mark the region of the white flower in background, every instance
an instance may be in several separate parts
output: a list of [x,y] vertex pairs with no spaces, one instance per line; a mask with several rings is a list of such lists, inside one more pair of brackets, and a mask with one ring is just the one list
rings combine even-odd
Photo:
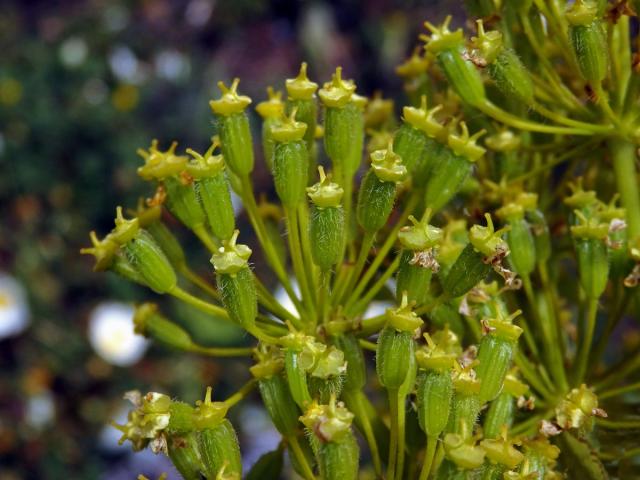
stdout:
[[30,316],[25,289],[19,282],[10,275],[0,272],[0,339],[16,335],[22,332],[28,325],[30,321]]
[[29,396],[26,403],[25,422],[34,429],[41,430],[53,422],[55,415],[55,405],[53,396],[51,392],[47,390],[42,391],[42,392]]
[[191,0],[188,4],[185,11],[185,18],[188,24],[194,27],[202,27],[207,23],[213,11],[215,4],[215,0]]
[[[282,285],[280,284],[276,290],[274,296],[278,304],[297,317],[299,314],[296,308],[291,299]],[[290,282],[293,290],[299,299],[300,294],[300,290],[295,278],[291,277]]]
[[133,317],[134,309],[128,305],[116,302],[105,302],[100,304],[91,312],[89,320],[88,333],[89,340],[96,353],[103,359],[110,364],[123,367],[133,365],[141,359],[148,347],[149,342],[144,338],[134,333]]
[[86,59],[88,55],[88,47],[86,41],[79,37],[70,37],[61,44],[59,48],[59,58],[64,65],[68,67],[76,67],[82,64]]
[[173,81],[178,81],[188,77],[191,70],[190,59],[178,51],[173,49],[167,49],[161,51],[156,55],[154,65],[157,76],[166,80]]
[[363,318],[368,318],[378,316],[384,314],[388,309],[397,306],[393,302],[387,301],[372,301],[369,305],[365,313]]
[[133,51],[127,46],[120,45],[113,48],[109,54],[108,61],[111,71],[116,78],[123,82],[135,85],[139,85],[145,81],[146,75],[144,67],[138,59]]

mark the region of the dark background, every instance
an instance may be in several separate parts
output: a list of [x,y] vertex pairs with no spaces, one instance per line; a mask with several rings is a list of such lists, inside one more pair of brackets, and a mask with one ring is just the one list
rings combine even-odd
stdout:
[[[116,205],[134,206],[138,197],[152,193],[134,172],[141,161],[134,151],[156,137],[166,147],[174,139],[197,150],[205,149],[212,130],[208,100],[219,94],[215,82],[240,76],[242,93],[252,96],[255,104],[264,99],[267,84],[282,89],[284,79],[295,75],[302,59],[310,63],[310,77],[318,83],[326,82],[337,65],[342,65],[347,77],[356,79],[359,93],[369,95],[380,89],[403,105],[401,82],[393,72],[412,50],[425,18],[437,22],[460,5],[451,1],[254,1],[250,0],[44,1],[3,0],[0,6],[0,272],[18,282],[26,290],[29,326],[19,334],[0,339],[0,480],[27,478],[133,478],[140,472],[154,478],[168,467],[162,458],[147,454],[132,456],[128,445],[116,447],[117,432],[105,424],[124,413],[123,392],[129,389],[158,390],[192,403],[203,395],[204,385],[214,385],[214,393],[224,399],[248,377],[243,362],[216,362],[151,346],[142,360],[130,368],[115,367],[94,353],[87,339],[88,319],[93,308],[102,301],[134,302],[157,297],[110,274],[92,273],[92,260],[77,253],[88,244],[88,232],[94,228],[102,236],[111,229]],[[249,403],[232,413],[248,461],[278,441],[256,404]],[[205,342],[239,344],[246,340],[235,330],[197,331],[197,313],[166,301],[162,307]],[[259,188],[269,190],[269,175],[261,165],[254,175]],[[193,256],[197,270],[210,275],[207,257],[200,251]],[[175,224],[187,247],[196,244]],[[259,120],[253,115],[254,134],[258,136]]]

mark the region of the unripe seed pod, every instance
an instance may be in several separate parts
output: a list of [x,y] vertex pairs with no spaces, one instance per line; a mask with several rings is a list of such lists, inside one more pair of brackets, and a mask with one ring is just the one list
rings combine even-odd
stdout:
[[318,455],[319,468],[322,473],[322,478],[326,480],[357,480],[359,468],[359,446],[352,432],[342,440],[335,442],[322,443],[319,448]]
[[270,171],[273,169],[273,155],[275,144],[271,131],[272,127],[281,121],[285,111],[285,104],[281,101],[282,91],[274,91],[272,87],[267,87],[268,100],[261,102],[256,106],[256,110],[263,119],[262,130],[262,144],[264,159]]
[[442,238],[442,230],[428,224],[430,212],[428,209],[420,223],[412,216],[408,217],[414,225],[401,228],[399,235],[400,243],[404,247],[396,279],[396,298],[400,302],[403,292],[407,292],[408,300],[418,306],[424,304],[430,298],[430,284],[432,273],[439,270],[439,265],[435,257],[435,248]]
[[245,245],[235,245],[239,232],[235,230],[231,238],[212,256],[211,260],[216,272],[217,285],[221,295],[222,302],[232,320],[247,330],[251,330],[254,325],[257,314],[257,295],[254,276],[248,265],[248,260],[251,254],[251,249]]
[[533,84],[530,74],[515,52],[503,45],[502,32],[496,31],[485,32],[482,20],[477,20],[478,36],[472,38],[473,45],[481,56],[483,62],[487,65],[489,74],[500,91],[508,98],[514,97],[526,105],[531,105],[533,101]]
[[538,209],[527,211],[527,218],[530,223],[535,245],[536,261],[538,265],[545,264],[551,256],[551,242],[549,229],[543,213]]
[[239,80],[235,77],[230,88],[226,87],[223,82],[219,82],[218,86],[223,93],[220,99],[210,101],[210,107],[216,116],[218,132],[222,145],[222,151],[229,168],[238,176],[246,176],[253,170],[254,162],[253,146],[248,118],[245,109],[252,101],[249,97],[236,94]]
[[412,310],[412,306],[408,303],[407,296],[403,295],[401,306],[396,309],[387,309],[387,324],[378,337],[376,355],[376,370],[380,383],[389,390],[398,390],[411,376],[415,375],[415,342],[413,338],[415,330],[424,323]]
[[509,230],[506,231],[505,238],[509,246],[510,253],[509,263],[518,275],[527,276],[534,270],[536,262],[536,254],[534,237],[529,224],[524,218],[525,210],[525,205],[517,201],[509,203],[501,208],[496,212],[498,216],[506,220]]
[[297,405],[302,409],[306,409],[312,400],[307,381],[307,372],[300,358],[300,355],[305,345],[310,340],[307,336],[301,333],[292,333],[283,338],[283,342],[286,347],[284,351],[284,363],[286,375],[286,379],[292,396]]
[[479,381],[475,385],[472,390],[460,390],[456,384],[456,390],[453,398],[450,416],[446,431],[450,433],[462,434],[466,431],[470,435],[475,425],[480,411],[481,405],[477,392],[479,389]]
[[436,213],[445,206],[461,189],[473,169],[473,163],[483,156],[485,151],[482,147],[477,146],[475,142],[485,131],[480,131],[470,137],[466,123],[460,122],[461,134],[450,133],[447,141],[449,146],[441,145],[438,151],[434,153],[430,175],[426,187],[425,205]]
[[249,368],[253,376],[258,379],[259,390],[264,404],[275,427],[284,436],[295,435],[298,424],[299,410],[292,396],[284,375],[284,360],[279,350],[274,346],[262,344],[256,352],[258,363]]
[[189,148],[186,152],[193,156],[195,161],[191,162],[187,165],[187,172],[195,179],[194,190],[197,198],[205,213],[210,227],[214,235],[221,240],[229,240],[235,228],[235,217],[229,189],[229,185],[224,173],[224,161],[221,155],[212,155],[219,143],[215,141],[203,156]]
[[396,183],[402,180],[406,174],[406,168],[401,164],[401,159],[392,149],[391,143],[386,150],[379,150],[371,153],[372,166],[362,181],[359,192],[357,206],[357,218],[359,223],[365,231],[373,233],[377,231],[385,225],[394,205],[396,190]]
[[449,296],[454,298],[463,295],[474,287],[488,275],[491,270],[491,266],[483,261],[483,255],[477,251],[470,242],[464,249],[455,262],[442,282],[443,289]]
[[575,213],[581,223],[571,227],[571,233],[574,238],[578,261],[580,283],[586,294],[591,299],[597,299],[605,291],[609,274],[609,262],[607,246],[605,242],[609,229],[609,225],[605,223],[599,223],[598,219],[593,217],[589,219],[577,209]]
[[293,79],[287,79],[285,83],[288,96],[286,107],[288,115],[294,108],[297,108],[297,118],[308,126],[304,138],[307,144],[308,151],[311,152],[312,148],[315,144],[315,135],[317,123],[317,102],[315,93],[318,87],[316,83],[309,80],[307,76],[307,64],[303,62],[297,77]]
[[487,226],[474,225],[471,229],[469,235],[470,242],[459,256],[442,283],[443,289],[449,296],[454,297],[462,295],[471,289],[487,275],[492,266],[499,266],[502,259],[510,253],[507,243],[501,237],[504,229],[495,231],[490,214],[485,214]]
[[607,74],[608,66],[608,49],[606,32],[602,23],[598,16],[598,4],[590,0],[584,0],[573,3],[566,13],[566,18],[569,24],[569,37],[572,48],[581,73],[585,80],[591,85],[596,86],[600,84]]
[[297,406],[291,394],[286,379],[280,374],[275,374],[269,377],[259,379],[259,389],[264,404],[277,430],[284,436],[295,435],[297,430],[299,411]]
[[197,439],[195,433],[186,433],[188,434],[174,435],[169,436],[167,440],[167,454],[179,474],[186,480],[200,480],[203,467],[200,458],[197,446]]
[[275,142],[275,147],[273,161],[273,172],[276,191],[283,205],[288,208],[295,208],[303,201],[308,178],[309,158],[306,144],[303,137],[307,127],[304,123],[295,120],[296,110],[293,110],[290,116],[280,123],[272,126],[271,134]]
[[453,381],[449,370],[440,371],[434,370],[420,372],[416,390],[417,408],[420,426],[425,433],[429,436],[437,436],[444,431],[447,425],[449,417],[453,395]]
[[440,66],[450,84],[464,103],[473,106],[481,104],[485,101],[485,92],[482,77],[469,57],[464,46],[464,37],[461,28],[453,32],[448,29],[452,17],[448,16],[439,28],[426,21],[425,25],[431,32],[430,38],[421,34],[421,39],[426,42],[425,49],[435,55]]
[[484,437],[490,439],[497,438],[505,424],[508,428],[512,425],[515,409],[515,399],[511,394],[503,390],[491,403],[485,417],[483,425],[483,433]]
[[344,379],[343,389],[346,391],[355,391],[362,390],[366,383],[366,378],[367,374],[364,356],[357,337],[352,334],[349,333],[336,336],[332,340],[336,347],[344,353],[344,358],[347,364],[347,370]]
[[145,303],[136,307],[133,320],[135,333],[151,338],[158,342],[179,350],[190,350],[194,344],[188,332],[159,313],[157,305],[149,303]]
[[344,172],[344,181],[350,181],[360,165],[364,136],[363,99],[354,94],[356,87],[352,80],[342,80],[342,68],[338,67],[330,82],[324,84],[323,88],[319,92],[320,98],[325,107],[324,124],[324,142],[325,150],[334,165],[334,169]]
[[484,322],[485,328],[489,331],[481,340],[478,352],[478,358],[479,364],[475,370],[481,382],[479,397],[482,404],[495,399],[502,389],[505,377],[510,368],[513,356],[517,347],[517,340],[522,332],[521,328],[511,323],[512,319],[520,314],[519,310],[505,319],[491,319]]
[[319,166],[320,182],[306,189],[313,204],[311,211],[309,226],[309,233],[312,257],[315,264],[319,266],[322,270],[327,271],[341,260],[346,234],[344,219],[344,212],[340,204],[344,190],[337,184],[329,181],[324,172],[323,168]]
[[194,421],[197,432],[198,447],[203,465],[203,472],[207,478],[215,478],[222,470],[227,475],[236,475],[240,477],[242,473],[242,466],[239,446],[236,433],[232,425],[225,417],[228,407],[224,402],[211,402],[211,388],[208,387],[204,402],[199,401],[194,414]]
[[164,179],[163,184],[166,194],[166,205],[170,212],[175,216],[189,229],[193,229],[203,225],[206,221],[204,212],[198,200],[193,184],[193,178],[184,172],[178,177],[169,177]]
[[446,137],[446,129],[433,116],[443,107],[439,105],[427,111],[426,95],[421,97],[421,108],[403,107],[403,124],[394,136],[393,145],[394,150],[401,158],[410,175],[414,186],[424,187],[428,179],[432,165],[441,146],[437,140]]
[[359,448],[351,429],[351,425],[354,415],[345,408],[342,402],[336,403],[335,397],[331,397],[328,405],[319,405],[314,402],[300,419],[312,434],[311,438],[318,461],[322,478],[328,480],[354,480],[358,479],[359,459]]
[[[175,272],[168,259],[154,240],[147,232],[137,227],[137,221],[126,221],[122,216],[121,210],[119,207],[116,222],[116,230],[120,230],[129,229],[126,235],[131,237],[125,240],[122,246],[125,255],[128,261],[136,271],[147,286],[158,293],[165,293],[173,289],[177,285],[177,280]],[[122,241],[126,237],[121,237]]]

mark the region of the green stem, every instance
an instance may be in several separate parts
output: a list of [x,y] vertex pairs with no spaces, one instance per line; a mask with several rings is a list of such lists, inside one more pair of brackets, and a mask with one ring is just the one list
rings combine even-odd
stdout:
[[291,300],[294,304],[299,312],[303,311],[302,304],[293,290],[287,273],[266,231],[262,218],[259,213],[253,192],[253,187],[250,179],[247,174],[246,176],[241,177],[242,195],[243,204],[246,210],[260,244],[261,244],[267,261],[280,281]]
[[368,307],[371,301],[386,284],[389,279],[395,272],[398,268],[402,257],[398,254],[394,260],[380,277],[369,289],[365,296],[363,297],[354,304],[354,299],[358,298],[355,293],[345,307],[345,310],[348,315],[358,315]]
[[608,314],[607,322],[594,349],[594,353],[592,355],[590,365],[596,369],[608,345],[608,340],[625,313],[627,306],[632,297],[630,289],[625,288],[620,285],[624,289],[622,293],[622,300],[618,303],[617,308],[612,308],[608,309],[609,315]]
[[425,455],[423,466],[420,473],[419,480],[428,480],[434,460],[438,443],[438,436],[427,435],[427,441]]
[[640,390],[640,381],[625,386],[614,389],[608,390],[602,391],[604,392],[598,394],[599,401],[605,399],[614,397],[639,390]]
[[245,398],[246,398],[249,393],[254,389],[257,384],[257,379],[254,378],[250,380],[242,386],[239,390],[224,401],[225,404],[230,408]]
[[313,293],[317,292],[318,285],[316,284],[316,280],[319,270],[313,261],[312,257],[309,233],[309,210],[308,205],[305,200],[304,202],[302,202],[297,211],[298,217],[299,233],[299,237],[301,240],[302,254],[306,267],[307,279]]
[[388,459],[387,476],[387,480],[394,480],[395,478],[398,444],[399,427],[398,420],[398,409],[399,393],[397,389],[393,390],[388,390],[388,394],[390,409],[390,439]]
[[397,458],[396,475],[396,480],[402,480],[405,460],[405,444],[406,438],[405,434],[406,412],[406,403],[405,399],[406,395],[401,389],[398,393],[398,403],[397,408],[398,424],[398,428],[397,432],[398,436]]
[[334,295],[336,305],[343,301],[344,295],[349,293],[353,288],[355,283],[358,279],[364,267],[374,240],[375,232],[366,232],[363,238],[357,260],[354,267],[350,272],[346,279],[342,284],[337,286]]
[[601,390],[614,384],[630,375],[640,368],[640,351],[637,351],[636,353],[610,368],[600,381],[595,384],[596,390]]
[[367,414],[366,409],[363,403],[363,392],[359,390],[355,391],[345,391],[343,394],[350,410],[358,418],[363,434],[368,445],[371,454],[375,472],[378,477],[382,478],[382,463],[378,446],[369,416]]
[[543,133],[567,135],[593,135],[593,130],[587,130],[580,128],[556,126],[543,124],[525,120],[506,111],[497,106],[488,100],[486,100],[477,107],[488,116],[500,122],[515,128],[526,131],[530,131]]
[[231,357],[250,356],[253,354],[254,348],[252,347],[206,347],[195,344],[188,350],[192,352],[214,357]]
[[212,238],[204,225],[201,224],[193,226],[192,231],[211,253],[216,253],[219,247],[216,241]]
[[640,418],[625,419],[617,420],[611,420],[604,418],[596,418],[596,424],[600,427],[604,428],[617,430],[618,429],[636,429],[640,428]]
[[219,300],[219,294],[215,287],[209,283],[203,278],[199,275],[194,272],[189,266],[183,263],[183,264],[177,267],[177,269],[184,277],[188,281],[199,288],[204,292],[216,299]]
[[628,230],[628,239],[631,245],[640,235],[640,195],[635,164],[636,160],[636,146],[629,141],[619,138],[614,138],[609,141],[609,145],[613,156],[614,172],[616,177],[617,189],[620,194],[622,204],[626,211],[626,218]]
[[532,312],[534,313],[534,319],[542,332],[544,340],[544,350],[546,354],[548,367],[555,379],[559,384],[561,390],[564,391],[568,390],[568,385],[561,351],[558,347],[558,341],[556,329],[552,321],[545,312],[540,312],[536,301],[535,296],[529,275],[523,275],[522,277],[525,293]]
[[306,480],[315,480],[315,477],[311,468],[302,450],[297,437],[294,435],[290,435],[292,436],[287,437],[287,442],[291,452],[296,458],[303,471],[303,475]]
[[315,306],[315,295],[313,295],[309,284],[304,262],[301,242],[299,234],[299,226],[296,211],[285,208],[285,212],[288,223],[288,235],[289,247],[294,271],[298,281],[302,295],[302,302],[305,309],[309,316],[309,319],[316,319]]
[[202,311],[227,320],[230,320],[227,311],[223,308],[200,299],[183,290],[180,287],[176,286],[167,293]]
[[590,298],[588,304],[586,321],[584,331],[581,337],[581,342],[579,351],[575,362],[576,370],[574,384],[576,385],[580,385],[584,379],[588,362],[588,360],[596,324],[598,302],[598,298]]

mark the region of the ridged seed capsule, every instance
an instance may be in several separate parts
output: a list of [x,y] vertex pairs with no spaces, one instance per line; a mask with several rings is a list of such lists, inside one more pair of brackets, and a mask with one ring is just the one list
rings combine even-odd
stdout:
[[307,144],[307,148],[310,153],[314,151],[315,143],[315,136],[318,112],[317,101],[315,93],[318,88],[318,84],[310,80],[307,75],[307,64],[302,62],[298,76],[292,79],[286,79],[285,84],[288,97],[286,103],[286,113],[289,114],[295,107],[297,110],[297,119],[307,125],[307,129],[305,133],[304,138]]
[[481,382],[479,397],[481,404],[494,400],[502,389],[504,380],[511,366],[512,360],[517,348],[517,341],[522,332],[521,328],[511,323],[514,318],[522,313],[518,310],[508,317],[484,320],[483,325],[485,329],[485,334],[480,343],[478,354],[479,364],[476,368],[476,372]]
[[271,130],[271,135],[275,143],[273,159],[273,174],[276,191],[284,207],[294,209],[304,200],[305,189],[308,181],[309,157],[304,136],[307,125],[294,119],[297,112],[294,108],[289,117],[285,117],[279,122],[272,125]]
[[342,67],[337,67],[331,81],[324,84],[323,88],[319,90],[318,95],[325,108],[324,113],[324,142],[325,150],[332,162],[335,171],[339,171],[344,177],[344,182],[350,181],[360,165],[364,139],[364,121],[363,116],[364,98],[354,94],[357,85],[351,80],[342,79]]
[[442,433],[447,425],[449,417],[453,395],[453,384],[452,373],[456,358],[455,354],[447,352],[433,341],[429,335],[425,334],[427,346],[420,348],[416,353],[416,358],[419,369],[416,394],[418,417],[420,426],[427,436],[436,437]]
[[502,391],[491,403],[484,418],[483,429],[483,434],[485,438],[490,439],[498,437],[504,426],[510,428],[513,422],[516,405],[516,400],[524,397],[528,390],[528,386],[517,379],[514,374],[508,373],[504,380],[504,387]]
[[261,102],[256,106],[256,110],[263,120],[262,129],[262,146],[264,159],[270,171],[273,169],[273,155],[275,146],[275,142],[272,135],[271,130],[274,125],[280,122],[285,112],[285,105],[281,98],[283,93],[280,91],[274,91],[272,87],[267,87],[268,100]]
[[590,0],[576,0],[566,11],[565,17],[569,25],[569,37],[581,74],[588,83],[597,87],[607,75],[609,59],[608,54],[607,33],[598,12],[599,7],[597,2]]
[[197,198],[205,213],[212,232],[219,240],[228,240],[232,235],[235,228],[235,217],[229,189],[229,185],[224,172],[224,160],[222,155],[213,155],[214,150],[218,147],[219,143],[215,141],[203,156],[191,149],[186,150],[193,157],[194,161],[188,163],[186,167],[188,173],[194,180],[194,188]]
[[472,38],[472,44],[481,57],[475,61],[481,61],[483,66],[487,67],[489,74],[499,90],[508,98],[513,97],[526,105],[531,105],[533,101],[534,88],[530,74],[515,52],[511,49],[504,47],[502,33],[496,30],[485,32],[482,19],[477,21],[478,36]]
[[145,231],[139,228],[139,222],[137,218],[126,221],[122,214],[122,207],[117,207],[116,226],[110,235],[115,242],[120,245],[128,262],[138,274],[140,279],[150,288],[158,293],[165,293],[171,291],[177,284],[176,273],[167,258],[153,238]]
[[217,84],[223,94],[219,99],[210,101],[210,108],[216,116],[218,134],[222,144],[222,152],[229,168],[237,175],[241,177],[248,175],[254,168],[254,159],[253,144],[247,115],[245,109],[252,102],[248,96],[238,95],[237,90],[239,79],[235,78],[228,89],[222,81]]
[[536,209],[537,195],[522,193],[512,202],[508,203],[496,212],[499,218],[504,219],[509,229],[505,232],[505,239],[508,243],[510,252],[509,263],[517,274],[523,277],[530,275],[533,271],[536,265],[536,250],[534,237],[530,226],[524,216],[526,211]]
[[136,307],[133,320],[135,333],[151,338],[158,342],[176,349],[186,351],[191,350],[194,344],[188,332],[180,326],[171,321],[159,313],[157,305],[150,303],[145,303]]
[[351,428],[354,415],[345,408],[343,402],[337,402],[333,396],[327,404],[312,403],[300,419],[310,432],[322,478],[326,480],[354,480],[358,479],[359,459],[359,447]]
[[509,248],[507,244],[501,237],[505,229],[494,231],[493,222],[490,215],[486,213],[487,226],[474,225],[470,232],[470,241],[455,262],[442,282],[443,290],[451,297],[459,297],[470,290],[486,277],[492,268],[498,266],[503,258],[509,254]]
[[136,216],[138,219],[141,227],[145,229],[153,238],[157,243],[165,254],[172,265],[178,269],[182,268],[186,263],[186,259],[184,251],[178,240],[171,231],[161,220],[162,210],[160,206],[154,204],[145,209],[141,201],[136,212]]
[[357,204],[357,218],[359,223],[366,232],[371,233],[378,231],[385,225],[393,209],[396,193],[396,184],[405,178],[407,171],[400,158],[393,150],[391,143],[387,149],[374,151],[371,155],[371,167],[361,182]]
[[571,233],[573,237],[577,254],[580,283],[588,298],[593,299],[600,298],[606,287],[609,274],[609,261],[606,241],[609,230],[609,224],[600,222],[599,218],[595,216],[588,218],[580,210],[574,212],[581,224],[571,226]]
[[259,362],[250,368],[252,375],[258,379],[259,390],[265,407],[276,429],[285,437],[297,434],[299,411],[290,391],[284,375],[284,358],[275,347],[263,345],[255,352]]
[[401,301],[403,292],[407,292],[408,300],[418,306],[424,304],[430,298],[430,285],[432,273],[439,271],[439,265],[436,259],[437,246],[442,239],[442,230],[429,224],[430,211],[428,209],[419,223],[412,215],[408,218],[414,225],[401,228],[398,237],[403,248],[400,265],[396,279],[396,300]]
[[223,244],[219,251],[213,254],[211,261],[215,269],[218,288],[221,294],[222,302],[230,317],[236,323],[250,332],[254,327],[258,309],[255,279],[251,270],[248,265],[248,260],[252,252],[248,246],[235,244],[240,231],[235,230],[230,239]]
[[457,365],[454,366],[456,370],[453,381],[454,387],[454,393],[449,421],[445,430],[448,433],[453,433],[461,435],[466,438],[472,436],[475,425],[477,421],[481,406],[479,395],[481,383],[476,377],[476,374],[471,365],[469,365],[463,369]]
[[381,332],[378,339],[376,354],[376,371],[381,384],[389,390],[399,389],[412,374],[416,367],[415,362],[415,342],[413,338],[416,330],[424,323],[412,310],[412,305],[408,303],[407,296],[403,295],[402,301],[398,309],[388,309],[386,314],[387,324]]
[[208,386],[204,401],[198,401],[194,413],[194,425],[197,432],[198,446],[204,470],[203,472],[207,478],[215,478],[222,472],[240,477],[242,473],[242,466],[239,446],[236,433],[230,422],[225,418],[228,408],[226,402],[211,402],[211,387]]
[[449,26],[452,18],[449,14],[441,26],[437,27],[426,21],[425,26],[431,32],[430,36],[423,35],[419,36],[426,43],[425,48],[428,52],[433,53],[450,84],[463,102],[472,106],[482,104],[485,100],[484,84],[481,76],[466,51],[464,44],[464,36],[461,28],[451,33]]
[[446,137],[446,129],[433,116],[443,107],[439,105],[427,111],[426,96],[422,96],[420,108],[410,107],[403,107],[403,124],[395,134],[393,141],[393,149],[401,158],[411,177],[413,184],[418,187],[424,187],[428,179],[433,162],[436,157],[436,152],[442,147],[437,140]]
[[169,210],[176,217],[187,227],[193,230],[205,225],[205,215],[197,199],[193,186],[193,179],[186,171],[188,157],[174,154],[178,142],[173,142],[169,149],[163,152],[158,149],[158,143],[155,139],[148,150],[139,149],[138,153],[145,161],[145,165],[138,168],[138,173],[144,180],[158,180],[161,184],[156,195],[157,202],[165,202]]
[[307,380],[307,371],[302,365],[300,359],[300,355],[306,344],[315,345],[313,337],[309,337],[300,332],[292,332],[281,339],[284,346],[284,362],[287,382],[292,396],[297,405],[304,410],[308,407],[312,400]]
[[426,185],[425,205],[436,214],[453,199],[456,194],[460,192],[466,180],[472,172],[474,163],[484,155],[485,149],[475,144],[477,139],[484,134],[484,130],[478,132],[470,137],[466,122],[460,122],[460,133],[450,132],[447,138],[447,145],[440,145],[439,149],[434,153],[429,178]]
[[318,168],[321,181],[306,189],[313,205],[310,213],[309,236],[312,256],[314,263],[324,271],[328,271],[339,262],[342,257],[346,234],[343,209],[341,205],[343,190],[338,184],[331,182],[326,175],[322,166]]

